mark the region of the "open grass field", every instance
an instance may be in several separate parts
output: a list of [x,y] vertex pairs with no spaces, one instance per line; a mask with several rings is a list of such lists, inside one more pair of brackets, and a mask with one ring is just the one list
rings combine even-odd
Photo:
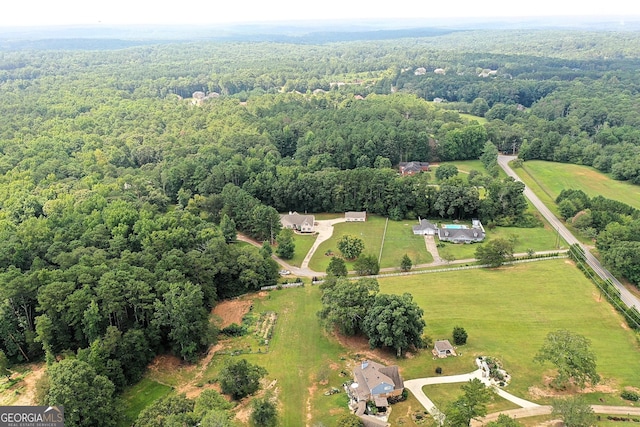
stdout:
[[[497,357],[514,379],[506,390],[516,395],[541,403],[548,403],[551,397],[544,385],[545,377],[553,373],[551,365],[540,366],[532,360],[548,331],[566,328],[589,337],[598,358],[598,370],[604,379],[602,385],[586,395],[590,403],[628,405],[618,395],[623,386],[640,386],[640,345],[636,335],[624,327],[622,319],[605,300],[601,301],[593,285],[568,260],[555,260],[490,270],[473,270],[380,279],[381,292],[392,293],[410,292],[424,310],[427,327],[424,332],[433,339],[450,338],[454,326],[463,326],[469,334],[468,344],[458,348],[459,357],[434,360],[428,349],[397,361],[405,379],[433,376],[436,367],[441,367],[445,376],[475,370],[474,358],[481,354]],[[339,387],[346,378],[339,375],[353,360],[355,350],[350,346],[346,348],[325,333],[319,324],[316,313],[320,308],[320,289],[307,286],[303,288],[279,290],[252,296],[253,316],[266,312],[276,312],[277,318],[268,353],[257,353],[254,339],[243,337],[226,343],[228,349],[253,349],[252,353],[238,356],[214,355],[199,379],[194,368],[174,368],[164,371],[151,367],[148,377],[154,381],[127,392],[128,412],[133,412],[133,407],[151,402],[153,393],[163,394],[167,389],[158,383],[174,386],[178,393],[182,390],[181,382],[197,380],[197,387],[207,387],[227,359],[241,357],[266,368],[269,374],[265,385],[277,393],[280,404],[280,426],[320,425],[331,426],[339,415],[346,413],[346,397],[344,393],[328,396],[322,394],[331,387]],[[404,425],[416,425],[409,415],[423,410],[411,396],[407,401],[394,406],[391,423],[402,418]],[[429,396],[444,402],[455,397],[457,391],[444,389],[427,392]],[[495,408],[500,409],[509,403],[498,401]],[[395,358],[390,354],[382,353],[392,364]],[[148,388],[147,398],[137,399]]]
[[172,392],[172,388],[154,381],[146,377],[137,384],[129,388],[123,393],[122,398],[125,403],[123,408],[124,414],[124,419],[120,424],[122,427],[127,426],[131,426],[135,421],[139,413],[147,406],[151,403],[163,397]]
[[[461,386],[465,383],[455,383],[451,384],[436,384],[423,387],[423,391],[434,403],[441,411],[444,411],[448,405],[452,403],[462,395]],[[517,405],[495,394],[493,401],[487,405],[489,413],[520,408]]]
[[268,354],[259,354],[243,355],[249,362],[261,365],[267,369],[269,378],[277,381],[278,398],[282,406],[280,413],[280,426],[303,426],[308,420],[323,421],[330,426],[331,412],[345,413],[346,407],[341,400],[346,395],[323,396],[324,389],[314,390],[316,382],[326,382],[326,388],[337,387],[345,381],[338,376],[339,372],[340,355],[344,353],[344,349],[336,342],[328,338],[319,324],[316,314],[321,308],[319,288],[315,287],[304,287],[270,292],[266,297],[254,300],[254,312],[273,311],[278,314],[277,325],[270,343],[270,350]]
[[556,329],[565,328],[584,335],[590,339],[598,358],[598,370],[603,378],[603,385],[587,397],[599,404],[599,398],[606,395],[605,404],[628,404],[615,394],[607,394],[628,385],[640,386],[640,347],[637,336],[625,327],[621,318],[605,300],[601,301],[593,285],[568,260],[553,260],[492,270],[487,269],[383,279],[379,279],[381,292],[394,293],[409,292],[424,310],[427,326],[425,333],[434,339],[450,339],[453,326],[463,326],[469,334],[468,344],[458,349],[461,357],[433,360],[429,353],[401,361],[404,378],[432,376],[437,366],[443,367],[443,375],[471,372],[474,368],[474,358],[480,355],[498,357],[513,379],[507,390],[516,395],[541,403],[547,403],[549,399],[542,390],[545,377],[553,372],[550,365],[541,366],[532,360],[547,333]]
[[417,221],[390,221],[388,223],[384,244],[382,251],[381,268],[390,267],[399,267],[403,257],[406,253],[414,265],[429,263],[433,261],[433,257],[427,250],[423,236],[413,234],[412,226],[416,225]]
[[[359,222],[339,223],[334,225],[334,229],[332,237],[326,241],[320,244],[309,265],[312,270],[320,272],[325,272],[332,256],[326,256],[327,251],[331,250],[336,256],[340,255],[337,245],[338,240],[344,235],[349,234],[357,237],[363,240],[365,248],[363,253],[372,254],[378,257],[382,243],[382,239],[386,222],[386,218],[374,215],[367,215],[367,222]],[[347,262],[347,270],[353,270],[353,262]]]
[[[555,199],[563,189],[578,189],[583,191],[591,197],[598,195],[623,202],[640,210],[640,186],[621,181],[617,181],[591,167],[570,164],[540,161],[528,161],[523,163],[523,168],[546,194],[548,198]],[[517,168],[516,171],[524,181],[526,177]]]
[[317,236],[315,235],[306,235],[294,233],[294,242],[295,246],[294,257],[286,262],[297,267],[300,267],[305,257],[315,241]]

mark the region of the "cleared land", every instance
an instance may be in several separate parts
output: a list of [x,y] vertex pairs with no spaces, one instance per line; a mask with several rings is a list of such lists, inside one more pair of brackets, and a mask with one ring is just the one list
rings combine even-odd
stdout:
[[[242,357],[267,368],[269,375],[264,385],[276,393],[280,402],[281,426],[332,425],[338,415],[346,412],[346,397],[344,393],[328,396],[322,394],[331,387],[339,387],[346,379],[340,371],[348,372],[356,359],[368,357],[400,365],[405,379],[433,376],[436,367],[441,366],[445,376],[474,370],[474,358],[478,355],[487,355],[499,358],[513,379],[507,390],[516,395],[541,403],[548,403],[552,395],[544,384],[553,369],[533,363],[532,359],[547,332],[560,328],[567,328],[585,335],[592,340],[603,384],[586,395],[591,403],[627,405],[618,395],[622,387],[640,385],[640,346],[635,334],[624,327],[622,319],[604,300],[600,301],[596,290],[568,260],[555,260],[490,270],[461,271],[419,276],[405,276],[380,280],[381,291],[389,293],[411,292],[425,312],[426,332],[432,339],[450,338],[453,326],[463,326],[469,334],[469,343],[459,349],[460,357],[434,360],[429,349],[396,361],[392,354],[380,351],[370,352],[364,339],[336,339],[327,335],[318,322],[316,313],[320,308],[320,289],[310,286],[248,296],[254,306],[247,324],[257,325],[263,313],[274,313],[278,316],[267,348],[252,332],[247,336],[223,341],[219,352],[203,366],[184,366],[174,359],[165,357],[154,364],[147,375],[150,380],[181,390],[184,384],[196,382],[202,390],[214,385],[217,373],[226,359]],[[391,422],[395,426],[401,417],[406,425],[416,425],[411,416],[424,410],[412,399],[394,406]],[[456,397],[453,389],[433,396],[446,401]],[[244,403],[238,411],[247,411]],[[506,403],[496,402],[497,408]]]
[[538,187],[545,193],[548,199],[554,200],[563,189],[578,189],[583,191],[591,197],[599,195],[628,204],[640,210],[640,186],[621,181],[617,181],[591,167],[570,164],[541,161],[528,161],[523,163],[523,168],[529,175],[523,174],[517,168],[516,171],[524,182],[528,185],[530,181],[534,181],[537,185],[531,187]]
[[[634,368],[640,363],[640,347],[634,333],[624,328],[623,321],[605,300],[599,301],[599,296],[595,289],[568,260],[555,260],[491,270],[487,269],[445,273],[426,276],[407,276],[400,280],[380,279],[381,292],[409,292],[425,311],[426,333],[434,339],[450,338],[454,326],[463,326],[469,334],[468,344],[458,349],[463,354],[455,358],[434,360],[430,357],[420,357],[403,361],[405,378],[432,376],[437,366],[442,366],[444,376],[473,370],[473,359],[479,355],[498,357],[513,379],[507,390],[518,396],[538,402],[548,402],[543,383],[545,376],[552,373],[551,367],[538,365],[532,359],[549,331],[566,328],[590,338],[598,358],[598,369],[603,378],[603,385],[595,390],[605,393],[620,389],[624,386],[640,384],[640,371]],[[627,404],[615,394],[612,404]],[[588,395],[598,403],[597,395]]]

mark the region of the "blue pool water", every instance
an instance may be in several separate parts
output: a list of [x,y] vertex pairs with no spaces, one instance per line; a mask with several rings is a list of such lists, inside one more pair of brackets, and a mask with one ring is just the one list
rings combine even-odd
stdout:
[[464,225],[446,224],[442,226],[444,227],[442,228],[453,229],[464,229],[468,228],[468,227]]

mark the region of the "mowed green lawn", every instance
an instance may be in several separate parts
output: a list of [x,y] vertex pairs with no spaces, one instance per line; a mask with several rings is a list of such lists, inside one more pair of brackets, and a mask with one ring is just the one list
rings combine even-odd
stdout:
[[124,419],[119,425],[124,427],[133,425],[141,411],[148,405],[172,392],[172,387],[161,384],[145,377],[137,384],[126,389],[122,396],[124,403],[123,407]]
[[393,221],[389,220],[382,251],[381,268],[390,267],[400,267],[401,261],[404,255],[407,254],[411,260],[413,265],[429,263],[433,261],[432,255],[427,251],[423,235],[413,235],[413,226],[418,224],[417,220],[413,221],[408,220],[400,221]]
[[[348,234],[362,239],[364,243],[364,253],[379,256],[386,220],[386,218],[374,215],[367,215],[367,222],[347,222],[335,224],[332,237],[326,241],[320,244],[309,264],[310,269],[319,272],[325,272],[332,256],[326,256],[327,251],[331,250],[335,256],[340,256],[337,243],[342,236]],[[347,262],[347,270],[353,270],[353,262]]]
[[[640,346],[634,333],[624,327],[622,319],[605,300],[599,301],[599,296],[594,287],[568,260],[552,260],[496,269],[482,269],[379,279],[381,292],[398,293],[409,292],[423,309],[427,326],[425,333],[433,339],[450,339],[453,326],[463,326],[470,336],[467,345],[458,348],[461,357],[434,360],[429,352],[422,352],[420,356],[400,361],[405,379],[434,375],[435,367],[443,367],[443,376],[469,372],[475,369],[474,358],[482,354],[499,358],[513,378],[508,390],[515,395],[544,403],[529,393],[529,386],[542,387],[544,376],[552,374],[551,365],[540,366],[532,360],[548,332],[564,327],[590,338],[598,359],[598,372],[602,375],[604,383],[618,391],[624,386],[640,386]],[[611,404],[626,404],[616,393],[610,399]],[[589,398],[598,404],[599,393]]]
[[475,258],[475,252],[479,246],[498,238],[509,239],[513,236],[517,237],[514,249],[514,253],[524,253],[531,249],[535,251],[544,251],[556,249],[558,245],[562,248],[567,248],[566,244],[562,239],[558,237],[557,232],[545,223],[545,227],[529,228],[501,227],[497,227],[491,230],[486,229],[486,238],[484,242],[471,244],[455,244],[447,242],[443,242],[445,246],[438,249],[441,257],[451,254],[456,260],[472,258]]
[[523,164],[524,169],[532,176],[528,178],[521,170],[515,169],[519,176],[528,184],[526,179],[533,180],[531,177],[535,178],[535,181],[547,195],[548,198],[555,199],[563,189],[578,189],[583,191],[591,197],[599,195],[628,204],[640,210],[640,186],[621,181],[617,181],[591,167],[570,164],[541,161],[528,161]]
[[337,342],[329,338],[319,324],[316,313],[321,309],[320,290],[316,287],[303,287],[269,292],[267,297],[254,300],[254,312],[275,311],[278,315],[275,329],[270,344],[270,352],[266,354],[255,354],[236,356],[245,358],[250,362],[265,367],[268,372],[268,380],[277,380],[278,399],[281,404],[279,416],[279,426],[302,426],[306,424],[308,411],[311,411],[314,422],[321,421],[330,426],[332,417],[329,410],[340,410],[340,413],[347,413],[346,403],[340,394],[328,397],[323,395],[324,388],[318,388],[311,399],[310,388],[320,380],[327,379],[326,388],[339,387],[344,380],[338,376],[339,372],[340,357],[345,351]]
[[295,246],[294,255],[292,259],[286,261],[293,266],[300,267],[305,257],[315,241],[317,236],[314,234],[312,235],[294,234],[294,242]]

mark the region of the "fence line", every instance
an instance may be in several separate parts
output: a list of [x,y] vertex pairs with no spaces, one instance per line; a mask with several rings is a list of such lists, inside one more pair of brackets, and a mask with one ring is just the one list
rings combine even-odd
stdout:
[[379,255],[378,262],[380,265],[383,250],[386,234],[389,218],[387,216],[386,220],[382,238],[381,247]]

